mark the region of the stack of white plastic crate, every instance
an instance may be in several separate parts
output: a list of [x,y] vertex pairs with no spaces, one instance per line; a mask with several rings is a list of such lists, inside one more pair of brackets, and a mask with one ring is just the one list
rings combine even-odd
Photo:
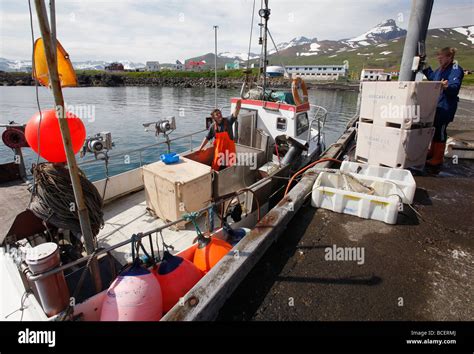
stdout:
[[431,140],[434,132],[433,123],[439,96],[441,91],[441,82],[415,82],[407,81],[397,82],[362,82],[361,103],[356,152],[356,157],[358,161],[374,165],[404,168],[424,165]]

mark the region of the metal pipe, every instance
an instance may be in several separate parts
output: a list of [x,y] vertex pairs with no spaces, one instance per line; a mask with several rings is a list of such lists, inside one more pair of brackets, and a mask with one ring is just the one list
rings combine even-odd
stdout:
[[218,26],[216,25],[214,25],[215,37],[215,108],[219,108],[217,106],[217,54],[218,56],[217,49],[217,36]]
[[[65,112],[64,101],[59,76],[56,58],[52,51],[57,49],[53,47],[51,33],[47,18],[48,18],[44,0],[35,0],[35,5],[43,41],[50,80],[56,106],[56,112],[58,119],[63,143],[66,155],[69,172],[70,172],[71,184],[73,188],[78,215],[82,233],[85,243],[86,252],[91,255],[94,251],[94,240],[91,228],[90,221],[79,176],[79,172],[74,153],[68,124],[65,118]],[[99,268],[97,260],[93,260],[91,264],[91,272],[97,292],[101,291],[102,285]]]
[[[109,159],[113,158],[122,157],[127,154],[130,154],[136,152],[140,152],[147,149],[151,148],[156,147],[163,144],[167,144],[167,142],[166,141],[162,141],[154,144],[148,145],[140,148],[124,151],[126,152],[116,153],[118,154],[109,155]],[[172,139],[168,141],[171,142],[175,141],[195,135],[200,133],[207,132],[207,129],[205,129],[185,135]],[[94,159],[90,159],[92,160],[88,160],[80,162],[79,165],[83,165],[96,162],[98,161]]]
[[268,0],[264,0],[265,5],[264,9],[261,10],[261,14],[260,14],[264,19],[264,25],[263,46],[263,94],[263,100],[265,100],[265,94],[267,83],[267,79],[266,75],[267,69],[267,52],[268,30],[268,23],[270,12],[268,8]]
[[419,55],[418,50],[419,43],[425,43],[434,0],[413,0],[412,3],[407,33],[405,40],[403,53],[400,70],[399,81],[414,81],[416,73],[412,69],[414,58]]

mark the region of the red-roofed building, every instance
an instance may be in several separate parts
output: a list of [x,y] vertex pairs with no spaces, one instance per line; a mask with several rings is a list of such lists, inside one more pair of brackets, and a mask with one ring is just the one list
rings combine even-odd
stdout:
[[191,61],[193,60],[186,62],[185,67],[188,70],[201,70],[205,67],[206,63],[205,61]]

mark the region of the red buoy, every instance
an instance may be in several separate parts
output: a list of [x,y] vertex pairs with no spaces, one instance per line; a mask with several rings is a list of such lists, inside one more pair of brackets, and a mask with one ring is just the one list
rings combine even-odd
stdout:
[[[40,116],[39,112],[32,117],[27,124],[25,130],[25,136],[28,143],[33,150],[46,160],[50,162],[57,163],[66,161],[66,156],[62,139],[58,118],[54,109],[41,111],[41,120],[39,146],[40,151],[38,153],[38,127],[40,123]],[[81,119],[68,111],[66,117],[67,122],[70,132],[73,150],[75,154],[79,152],[84,143],[86,136],[86,129]]]
[[181,257],[171,255],[168,251],[164,251],[163,260],[158,266],[155,274],[159,282],[162,291],[163,305],[163,313],[167,312],[202,278],[203,274],[193,263]]
[[196,249],[193,262],[196,267],[205,273],[206,273],[222,258],[232,249],[232,246],[228,243],[220,239],[212,237],[207,238],[203,236],[198,236],[198,246]]

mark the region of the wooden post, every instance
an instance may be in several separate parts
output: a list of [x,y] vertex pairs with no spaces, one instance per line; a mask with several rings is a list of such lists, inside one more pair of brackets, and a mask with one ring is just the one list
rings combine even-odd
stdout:
[[[48,18],[44,0],[35,0],[35,5],[45,50],[51,86],[56,104],[56,112],[58,119],[65,151],[72,185],[81,229],[85,242],[85,246],[87,254],[93,253],[95,248],[94,241],[87,208],[85,204],[83,192],[80,181],[78,169],[71,141],[70,131],[67,123],[64,105],[64,100],[60,83],[57,65],[56,55],[56,48],[52,46],[52,38],[48,21]],[[91,263],[91,274],[94,280],[95,287],[97,292],[102,291],[102,285],[98,262],[95,258]]]

